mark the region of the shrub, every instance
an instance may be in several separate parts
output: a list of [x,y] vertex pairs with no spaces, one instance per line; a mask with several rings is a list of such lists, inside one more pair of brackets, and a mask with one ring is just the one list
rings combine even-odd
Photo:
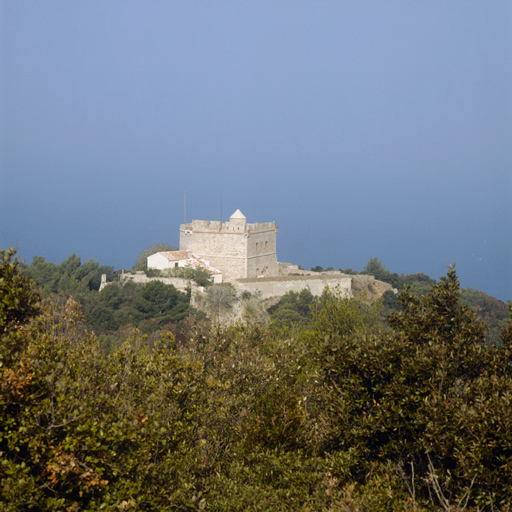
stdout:
[[328,391],[326,403],[330,418],[330,431],[326,438],[325,448],[334,451],[353,451],[352,474],[364,482],[373,463],[391,461],[396,467],[408,468],[407,479],[412,479],[419,496],[427,502],[430,495],[436,496],[434,483],[438,482],[445,498],[455,503],[465,501],[482,507],[503,506],[510,497],[508,472],[512,467],[512,417],[504,411],[512,392],[511,366],[506,363],[509,353],[485,345],[485,327],[466,306],[459,306],[459,283],[454,270],[450,269],[447,276],[434,286],[428,296],[420,297],[409,294],[407,288],[400,298],[402,310],[390,316],[389,322],[394,332],[378,338],[372,335],[349,339],[338,329],[339,343],[326,345],[324,359],[324,381]]

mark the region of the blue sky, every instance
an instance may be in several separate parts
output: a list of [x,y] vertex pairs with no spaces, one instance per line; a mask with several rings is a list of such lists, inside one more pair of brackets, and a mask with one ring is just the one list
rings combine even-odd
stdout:
[[12,1],[0,0],[0,246],[16,245],[29,263],[36,254],[58,263],[74,252],[116,268],[131,268],[140,250],[159,241],[179,244],[178,228],[184,217],[183,198],[187,192],[187,219],[220,219],[221,196],[224,220],[239,207],[251,222],[275,221],[279,226],[277,259],[304,265],[361,269],[371,257],[378,257],[394,273],[424,272],[436,279],[445,274],[447,265],[456,262],[462,285],[480,289],[503,300],[512,299],[512,3],[504,0],[344,1],[340,0],[198,1]]

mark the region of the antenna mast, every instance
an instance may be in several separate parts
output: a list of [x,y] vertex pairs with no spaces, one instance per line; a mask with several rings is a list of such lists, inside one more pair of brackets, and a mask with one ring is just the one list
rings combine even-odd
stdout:
[[186,225],[186,190],[184,193],[184,222]]

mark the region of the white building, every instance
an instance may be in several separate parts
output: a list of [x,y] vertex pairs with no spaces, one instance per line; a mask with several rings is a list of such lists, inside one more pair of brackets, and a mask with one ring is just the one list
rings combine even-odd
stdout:
[[173,251],[159,252],[152,255],[147,258],[147,263],[148,269],[157,269],[163,271],[176,268],[189,268],[206,270],[212,277],[213,284],[222,283],[223,279],[223,276],[221,271],[211,266],[209,261],[196,257],[192,252],[184,250],[180,251]]

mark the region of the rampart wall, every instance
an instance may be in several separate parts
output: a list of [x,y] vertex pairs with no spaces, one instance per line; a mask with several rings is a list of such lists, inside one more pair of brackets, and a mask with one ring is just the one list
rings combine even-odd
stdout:
[[352,280],[350,276],[335,276],[323,275],[321,276],[286,276],[252,279],[239,279],[233,284],[240,290],[254,291],[256,290],[261,293],[261,299],[264,300],[274,297],[280,297],[290,291],[299,292],[304,289],[308,289],[314,296],[320,296],[326,285],[332,288],[337,286],[342,290],[346,292],[348,297],[352,297],[352,291],[351,284]]
[[140,284],[145,284],[152,281],[160,281],[164,283],[164,284],[173,285],[179,290],[184,292],[187,288],[196,287],[198,286],[195,283],[187,279],[180,278],[176,277],[147,277],[144,272],[139,271],[134,274],[130,273],[125,273],[120,276],[120,283],[124,284],[131,281]]

